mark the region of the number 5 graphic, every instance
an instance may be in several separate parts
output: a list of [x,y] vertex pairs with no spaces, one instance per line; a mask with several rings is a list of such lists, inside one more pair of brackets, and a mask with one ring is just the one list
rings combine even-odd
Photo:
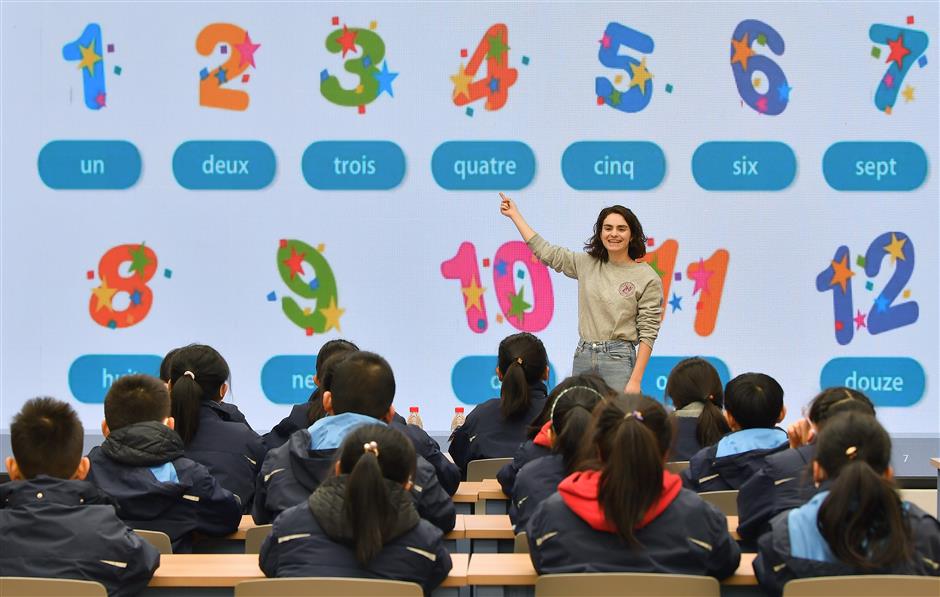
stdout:
[[652,38],[645,34],[615,22],[610,22],[607,27],[600,41],[598,59],[604,66],[625,71],[629,77],[629,84],[626,91],[620,91],[607,77],[596,77],[595,82],[595,91],[598,101],[621,111],[630,113],[642,111],[650,102],[653,92],[652,74],[646,68],[646,56],[639,60],[631,56],[619,54],[620,47],[624,46],[645,54],[653,53],[654,43]]

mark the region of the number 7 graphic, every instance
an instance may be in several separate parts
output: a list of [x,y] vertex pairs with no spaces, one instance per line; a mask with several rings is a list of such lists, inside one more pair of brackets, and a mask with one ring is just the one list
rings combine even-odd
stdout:
[[913,64],[923,55],[929,43],[928,35],[921,31],[882,24],[873,24],[869,30],[869,38],[875,43],[888,45],[891,51],[885,62],[891,64],[879,82],[875,95],[874,101],[878,110],[890,114],[895,103],[903,82]]

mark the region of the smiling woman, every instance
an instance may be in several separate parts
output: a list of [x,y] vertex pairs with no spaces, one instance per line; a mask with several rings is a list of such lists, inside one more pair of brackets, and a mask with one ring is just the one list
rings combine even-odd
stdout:
[[501,193],[501,213],[511,219],[534,254],[541,262],[567,276],[578,280],[578,323],[580,339],[574,355],[572,375],[590,372],[598,373],[612,388],[630,393],[640,393],[643,374],[650,357],[661,321],[663,294],[662,281],[650,265],[636,261],[646,254],[646,239],[639,221],[632,211],[620,205],[605,208],[598,214],[593,235],[586,241],[583,254],[549,244],[529,226],[512,200]]

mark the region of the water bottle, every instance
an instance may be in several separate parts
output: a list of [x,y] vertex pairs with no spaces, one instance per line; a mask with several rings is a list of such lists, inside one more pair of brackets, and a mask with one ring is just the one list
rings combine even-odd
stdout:
[[464,412],[464,407],[455,407],[455,414],[452,420],[451,427],[452,432],[459,427],[463,425],[465,421]]
[[419,414],[419,407],[413,405],[410,409],[410,413],[406,423],[413,425],[423,429],[423,424]]

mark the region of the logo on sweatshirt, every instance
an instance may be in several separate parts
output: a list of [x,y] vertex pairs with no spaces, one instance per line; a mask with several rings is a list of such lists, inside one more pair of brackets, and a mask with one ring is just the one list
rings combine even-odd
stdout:
[[619,288],[619,293],[624,297],[629,297],[633,295],[635,291],[636,287],[634,283],[630,281],[628,281],[621,284]]

